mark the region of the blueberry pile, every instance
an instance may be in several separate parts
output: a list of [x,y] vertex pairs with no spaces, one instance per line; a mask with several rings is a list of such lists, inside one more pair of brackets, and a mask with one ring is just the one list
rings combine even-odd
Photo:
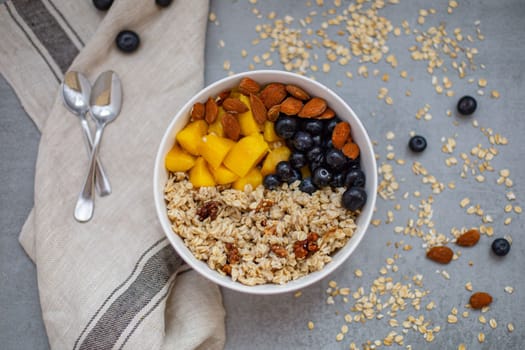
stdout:
[[342,203],[345,208],[353,211],[361,209],[367,201],[367,195],[364,189],[365,183],[365,173],[361,170],[359,158],[351,159],[344,155],[342,151],[333,147],[332,142],[332,132],[336,124],[342,121],[336,117],[326,120],[301,118],[281,114],[275,122],[274,126],[276,134],[283,138],[292,153],[287,161],[282,161],[277,164],[275,174],[266,175],[262,184],[268,189],[276,189],[283,183],[291,184],[300,180],[299,189],[304,192],[311,194],[327,185],[333,188],[343,187],[347,188],[342,197]]

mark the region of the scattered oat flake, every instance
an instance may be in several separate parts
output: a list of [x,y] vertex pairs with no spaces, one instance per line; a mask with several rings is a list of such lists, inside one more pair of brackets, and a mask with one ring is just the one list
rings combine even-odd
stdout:
[[314,328],[314,323],[311,321],[309,321],[307,325],[309,330],[315,329]]

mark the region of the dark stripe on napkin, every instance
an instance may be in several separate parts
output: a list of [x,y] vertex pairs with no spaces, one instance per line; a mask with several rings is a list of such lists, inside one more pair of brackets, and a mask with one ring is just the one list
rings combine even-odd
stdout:
[[65,17],[54,3],[52,0],[48,0],[49,3],[60,17],[70,30],[81,45],[83,48],[85,45],[85,44],[81,38]]
[[[172,247],[168,244],[149,259],[145,264],[142,270],[128,288],[119,296],[114,301],[91,329],[77,349],[109,349],[113,347],[136,315],[144,309],[159,292],[163,289],[170,278],[184,262],[174,251]],[[136,328],[133,328],[132,332],[126,336],[128,338]],[[154,309],[157,305],[152,305],[150,309]],[[148,309],[147,316],[151,312]]]
[[57,64],[63,73],[68,69],[72,62],[79,52],[76,47],[53,16],[49,13],[43,3],[39,0],[12,0],[11,2],[15,7],[18,13],[46,49]]

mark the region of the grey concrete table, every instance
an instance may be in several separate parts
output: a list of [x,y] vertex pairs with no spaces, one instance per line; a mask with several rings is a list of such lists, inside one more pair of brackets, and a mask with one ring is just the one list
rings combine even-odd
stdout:
[[[457,349],[462,342],[469,349],[521,349],[525,343],[525,303],[523,222],[519,214],[524,191],[523,134],[525,130],[524,112],[525,30],[525,4],[522,0],[484,1],[462,1],[447,14],[447,2],[404,1],[397,5],[389,5],[377,13],[401,29],[405,19],[412,30],[427,31],[430,26],[446,25],[447,36],[457,39],[453,28],[461,28],[464,39],[459,45],[478,49],[474,59],[477,70],[467,69],[467,76],[460,80],[450,65],[452,60],[445,56],[448,72],[435,70],[436,81],[426,70],[427,61],[413,61],[408,48],[417,44],[414,34],[396,36],[390,33],[386,43],[397,59],[397,67],[393,68],[384,58],[377,64],[368,63],[368,79],[359,74],[360,60],[355,57],[344,66],[332,61],[330,73],[322,73],[327,48],[312,46],[310,63],[319,66],[318,72],[307,72],[342,96],[361,118],[375,144],[379,167],[390,164],[400,189],[393,191],[394,199],[378,199],[374,222],[358,249],[346,263],[328,278],[302,291],[302,295],[254,296],[222,290],[227,312],[227,349],[348,349],[353,342],[361,349],[367,342],[382,341],[392,330],[403,336],[403,348],[422,349]],[[0,344],[2,349],[47,349],[48,345],[42,322],[34,267],[19,245],[17,236],[32,205],[34,169],[39,137],[37,130],[23,111],[8,84],[0,79],[0,303]],[[273,10],[277,19],[289,15],[295,19],[286,26],[301,31],[301,40],[312,42],[316,35],[309,35],[306,28],[321,29],[323,22],[334,16],[327,11],[334,3],[326,0],[322,8],[316,2],[259,0],[257,4],[246,1],[214,1],[210,6],[217,19],[208,26],[206,61],[206,83],[225,77],[229,70],[236,72],[257,68],[283,69],[277,50],[270,53],[272,39],[251,43],[259,36],[254,26],[273,23]],[[448,266],[440,266],[425,259],[424,239],[417,235],[403,235],[411,220],[417,223],[418,215],[429,220],[418,228],[425,234],[434,231],[451,237],[452,229],[484,226],[493,228],[493,236],[482,235],[477,247],[460,249],[452,245],[461,255]],[[414,300],[406,297],[407,307],[394,317],[388,316],[388,310],[378,311],[367,322],[346,321],[345,316],[359,317],[353,293],[361,289],[367,295],[383,274],[413,291],[422,291],[419,311],[409,304]],[[499,153],[489,162],[494,171],[460,174],[466,161],[476,162],[476,148],[485,150],[491,147],[488,132],[505,136],[509,144],[493,146]],[[469,298],[468,281],[477,290],[487,291],[495,297],[491,309],[484,313],[465,308]],[[455,102],[464,94],[474,95],[480,104],[474,116],[465,118],[455,114]],[[489,252],[492,239],[512,235],[513,241],[510,255],[499,259]],[[406,147],[411,132],[425,135],[429,145],[425,152],[414,156]],[[438,328],[431,343],[412,325],[403,332],[403,321],[422,316],[427,329]],[[452,81],[453,98],[437,93],[435,85],[443,85],[444,75]],[[330,25],[326,31],[329,38],[346,44],[347,29],[341,25],[341,36]],[[509,170],[512,187],[497,183],[502,169]],[[437,9],[425,17],[425,23],[418,24],[419,9]],[[427,176],[414,174],[413,163],[419,162],[428,172]],[[450,154],[443,153],[442,148],[451,138],[457,144]],[[435,180],[446,188],[439,194],[432,193],[431,183]],[[480,78],[488,80],[482,96],[478,94]],[[303,27],[301,22],[311,11],[312,24]],[[450,167],[444,164],[452,155],[459,163]],[[350,3],[344,0],[337,12],[344,17],[343,11]],[[390,293],[379,296],[388,309]],[[337,290],[344,292],[349,287],[351,295],[332,295]],[[494,89],[502,95],[497,100],[489,96]],[[486,39],[479,41],[476,34],[477,26]],[[388,88],[382,99],[377,99],[381,88]],[[460,207],[462,198],[470,198],[470,203]],[[513,192],[517,198],[511,201],[506,197]],[[483,343],[479,342],[480,332],[486,336]],[[407,72],[407,78],[400,77],[402,70]],[[515,325],[512,333],[508,328],[509,323]],[[471,35],[475,41],[470,43],[466,35]],[[257,54],[262,63],[253,62]],[[385,103],[389,95],[393,103]],[[345,72],[354,74],[351,80]],[[455,310],[458,320],[453,322]]]

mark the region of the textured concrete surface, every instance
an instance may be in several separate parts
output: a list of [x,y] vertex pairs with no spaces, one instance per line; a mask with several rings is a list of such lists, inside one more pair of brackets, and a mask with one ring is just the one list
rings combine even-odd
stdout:
[[[369,78],[363,78],[356,73],[360,64],[355,57],[344,68],[333,62],[330,73],[313,73],[316,79],[331,88],[347,101],[361,118],[376,146],[379,167],[385,163],[392,164],[399,187],[394,200],[378,199],[376,218],[381,224],[371,227],[358,249],[345,264],[328,278],[302,291],[302,295],[254,296],[223,290],[227,319],[227,349],[348,349],[352,341],[360,348],[368,341],[382,340],[391,330],[404,335],[404,348],[411,344],[413,349],[456,349],[461,342],[469,349],[520,349],[525,342],[524,315],[525,299],[522,269],[524,265],[523,221],[517,212],[504,212],[505,205],[523,206],[523,162],[525,121],[521,115],[525,109],[523,79],[525,48],[522,36],[525,31],[525,3],[520,0],[488,1],[461,1],[452,14],[447,14],[447,2],[401,1],[400,5],[388,6],[379,12],[397,28],[405,18],[413,29],[426,30],[431,25],[445,24],[449,36],[458,27],[475,38],[474,42],[463,41],[462,46],[478,48],[474,63],[484,65],[485,69],[467,70],[467,78],[460,80],[450,66],[450,58],[444,58],[449,71],[434,73],[440,79],[446,75],[453,81],[454,98],[436,93],[425,63],[411,60],[408,48],[416,43],[413,35],[389,36],[388,45],[399,61],[396,69],[384,62],[368,64]],[[18,244],[17,235],[32,204],[34,165],[37,154],[39,134],[23,111],[6,82],[0,79],[0,215],[2,224],[0,242],[0,339],[3,349],[47,349],[47,343],[39,308],[35,269]],[[233,72],[247,71],[254,55],[262,56],[271,46],[270,39],[253,46],[256,24],[272,23],[266,16],[274,10],[278,19],[288,14],[298,20],[314,10],[318,13],[310,27],[319,29],[323,11],[332,6],[332,1],[325,0],[325,7],[305,7],[305,1],[259,1],[256,6],[246,1],[214,1],[211,5],[219,24],[209,23],[206,57],[206,82],[210,83],[225,76],[224,61],[229,61]],[[333,298],[334,304],[327,304],[329,281],[334,280],[339,287],[349,287],[352,294],[362,286],[365,294],[369,293],[374,280],[381,276],[380,269],[388,265],[386,277],[406,285],[412,290],[429,291],[421,300],[421,309],[417,310],[409,304],[393,318],[383,309],[384,318],[348,323],[344,319],[345,314],[358,315],[351,308],[356,302],[351,294],[346,302],[340,295]],[[446,266],[437,265],[425,259],[424,241],[419,237],[395,233],[394,229],[418,218],[419,204],[431,196],[432,221],[437,232],[450,236],[453,228],[493,226],[494,237],[483,235],[478,245],[472,248],[454,249],[461,252],[459,258]],[[490,163],[495,171],[484,171],[485,182],[479,182],[471,175],[461,178],[462,152],[474,162],[471,149],[479,144],[485,149],[491,145],[481,129],[507,136],[508,146],[497,146],[498,153]],[[395,318],[400,324],[411,316],[423,317],[428,329],[440,327],[433,342],[427,342],[420,332],[411,328],[403,334],[403,326],[391,327],[388,320]],[[471,281],[474,291],[487,291],[495,297],[489,312],[482,313],[465,308],[471,293],[464,286]],[[476,96],[479,106],[474,116],[467,118],[446,114],[447,109],[453,111],[458,98],[466,93]],[[412,163],[419,162],[447,188],[439,194],[433,194],[430,185],[412,172]],[[493,238],[511,234],[513,241],[510,255],[499,259],[489,252]],[[425,152],[414,156],[406,147],[411,131],[424,135],[429,145]],[[508,169],[513,183],[511,189],[497,183],[500,169]],[[417,25],[418,10],[433,6],[438,12],[428,16],[424,25]],[[493,221],[484,223],[481,216],[466,213],[470,205],[478,205]],[[456,139],[456,148],[449,156],[441,151],[443,140]],[[394,102],[390,106],[376,97],[381,87],[386,87]],[[416,112],[429,104],[431,120],[416,120]],[[488,81],[484,97],[477,94],[479,77]],[[498,321],[495,329],[478,321],[479,315]],[[319,55],[316,64],[320,67],[326,60],[323,48],[313,50]],[[453,324],[446,322],[455,307],[458,311],[458,322]],[[455,156],[460,164],[450,167],[445,166],[445,158]],[[277,53],[272,53],[273,69],[282,68]],[[349,329],[340,342],[335,339],[345,323]],[[296,22],[288,27],[301,29],[303,39],[310,38],[302,26]],[[386,158],[389,152],[405,162],[404,166]],[[476,40],[476,20],[486,40]],[[472,203],[462,209],[458,203],[466,196]],[[502,94],[498,100],[488,96],[493,88]],[[505,194],[512,191],[518,196],[516,200],[509,202]],[[412,277],[422,275],[422,287],[416,286]],[[478,333],[485,333],[485,343],[479,343]],[[390,294],[380,296],[382,303],[388,303]],[[380,79],[385,72],[391,77],[387,83]],[[507,285],[515,288],[512,294],[503,291]],[[515,331],[508,332],[507,323],[514,323]],[[398,258],[391,264],[385,260],[397,254]],[[436,306],[431,310],[424,309],[432,300]],[[333,31],[329,37],[345,42]],[[354,275],[356,268],[363,272],[362,278]],[[408,78],[399,77],[402,70],[407,70]],[[345,71],[353,72],[353,80],[345,76]],[[406,251],[401,248],[408,243],[414,248]],[[252,12],[254,8],[260,9],[261,18]],[[314,322],[314,329],[308,330],[308,321]],[[506,226],[503,221],[510,216],[512,222]],[[246,59],[241,56],[242,48],[248,52]],[[421,230],[428,234],[429,227],[422,225]],[[396,136],[392,139],[386,139],[389,131]],[[444,278],[441,271],[446,271],[451,279]],[[256,64],[256,68],[266,68],[265,64]],[[406,89],[413,93],[410,97],[405,96]],[[449,183],[455,183],[455,189],[448,188]],[[480,127],[471,125],[475,118]],[[389,211],[394,215],[389,223]]]

